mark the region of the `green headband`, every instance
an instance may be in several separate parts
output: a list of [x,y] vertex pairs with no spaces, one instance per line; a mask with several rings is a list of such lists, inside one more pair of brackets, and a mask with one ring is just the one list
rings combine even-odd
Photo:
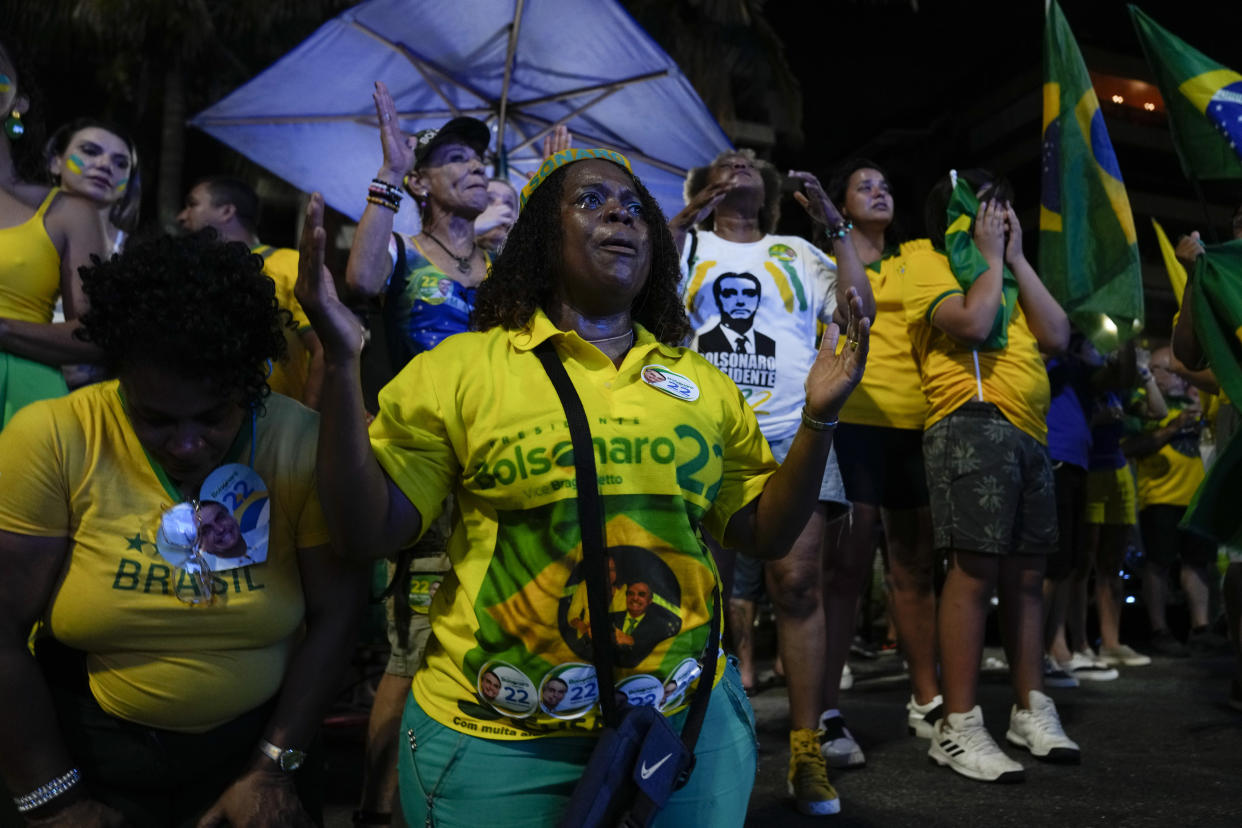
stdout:
[[596,149],[581,149],[571,148],[556,153],[543,162],[523,188],[520,195],[520,208],[524,208],[531,194],[542,183],[557,169],[567,164],[583,160],[600,159],[615,163],[623,167],[633,176],[632,166],[626,157],[614,151],[600,148]]

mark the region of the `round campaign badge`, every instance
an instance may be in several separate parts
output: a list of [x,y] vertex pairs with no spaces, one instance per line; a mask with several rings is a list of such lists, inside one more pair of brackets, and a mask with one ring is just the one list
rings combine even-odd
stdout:
[[638,674],[626,678],[617,684],[616,688],[619,693],[624,694],[631,706],[654,705],[658,704],[663,695],[663,684],[658,677],[647,674]]
[[200,489],[197,514],[200,550],[210,569],[217,572],[265,562],[268,552],[270,521],[270,498],[265,484],[253,469],[243,464],[231,463],[220,467],[209,474]]
[[678,664],[676,668],[670,673],[665,682],[663,688],[664,695],[660,705],[661,710],[674,707],[681,703],[689,686],[701,674],[701,668],[697,660],[688,658]]
[[559,719],[572,719],[581,717],[597,704],[598,698],[598,687],[594,667],[588,664],[576,663],[566,663],[558,666],[545,675],[540,688],[540,708],[547,714]]
[[514,666],[498,661],[488,662],[479,672],[477,688],[479,698],[503,714],[516,718],[526,718],[535,711],[538,701],[535,684]]

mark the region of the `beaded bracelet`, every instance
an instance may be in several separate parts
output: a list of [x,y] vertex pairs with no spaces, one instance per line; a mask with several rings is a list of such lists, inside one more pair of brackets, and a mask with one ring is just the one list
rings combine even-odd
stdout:
[[846,220],[837,225],[824,228],[826,235],[829,240],[837,240],[845,238],[853,228],[852,221]]
[[801,413],[802,423],[810,429],[818,431],[827,431],[835,428],[838,424],[839,420],[835,418],[829,421],[819,420],[810,416],[804,406]]
[[378,178],[374,178],[370,181],[373,187],[378,187],[399,197],[400,195],[400,188],[397,186]]
[[390,210],[395,213],[399,211],[399,204],[392,200],[386,198],[373,195],[368,195],[367,202]]
[[73,768],[60,776],[24,795],[12,799],[19,813],[25,813],[43,806],[70,790],[78,784],[81,777],[79,769]]

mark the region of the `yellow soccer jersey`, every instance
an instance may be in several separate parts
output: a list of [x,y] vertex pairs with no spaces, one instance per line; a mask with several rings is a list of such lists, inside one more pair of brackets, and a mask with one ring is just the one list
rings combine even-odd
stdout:
[[272,279],[276,286],[276,299],[279,307],[290,312],[295,328],[283,328],[288,351],[282,360],[273,362],[272,371],[268,379],[268,384],[272,391],[300,401],[303,396],[309,368],[309,355],[300,337],[303,333],[311,329],[309,321],[294,295],[298,269],[298,251],[287,248],[272,249],[266,246],[259,246],[254,250],[261,255],[271,250],[264,259],[264,273]]
[[[1200,435],[1198,429],[1182,430],[1156,452],[1139,458],[1136,463],[1136,472],[1139,510],[1154,505],[1188,506],[1206,474],[1200,451]],[[1176,420],[1182,412],[1182,407],[1169,399],[1167,416],[1158,423],[1149,423],[1150,428],[1161,428]]]
[[866,268],[876,302],[876,314],[870,330],[870,345],[864,377],[842,407],[839,417],[842,422],[897,428],[922,430],[928,414],[928,403],[924,394],[907,324],[903,298],[906,273],[905,251],[918,248],[919,241],[902,246],[900,254],[887,256]]
[[906,256],[905,309],[910,335],[920,367],[923,389],[929,402],[927,428],[965,403],[978,398],[982,390],[982,401],[995,404],[1010,423],[1046,445],[1047,437],[1046,417],[1050,401],[1050,387],[1037,343],[1027,324],[1020,304],[1013,309],[1008,332],[1008,344],[1004,349],[976,351],[958,342],[932,324],[931,319],[940,302],[952,295],[961,295],[962,291],[945,258],[927,243]]
[[706,643],[717,573],[696,529],[700,522],[719,538],[732,514],[759,494],[776,465],[750,408],[730,379],[695,352],[660,344],[641,326],[621,368],[575,334],[562,333],[539,311],[525,330],[458,334],[413,359],[383,391],[370,439],[380,463],[429,524],[450,489],[456,496],[453,532],[447,549],[453,567],[432,601],[433,640],[412,687],[421,706],[436,720],[463,733],[511,740],[594,729],[597,697],[582,592],[583,571],[572,446],[562,405],[532,348],[552,337],[582,400],[592,431],[614,588],[610,619],[615,637],[618,689],[635,702],[654,702],[667,712],[684,702]]
[[[179,583],[186,588],[188,575],[165,562],[154,545],[161,514],[181,498],[167,489],[131,428],[116,380],[88,386],[66,397],[34,403],[22,410],[0,434],[0,529],[21,535],[68,538],[67,567],[43,617],[43,631],[69,646],[86,652],[90,689],[108,714],[155,728],[203,733],[268,700],[277,692],[305,610],[295,551],[329,542],[315,490],[314,469],[318,416],[284,397],[269,397],[265,415],[256,418],[257,443],[253,469],[266,484],[270,499],[270,535],[266,562],[214,574],[215,602],[200,607],[183,603],[173,594]],[[234,448],[239,463],[249,461],[251,438],[247,421]]]

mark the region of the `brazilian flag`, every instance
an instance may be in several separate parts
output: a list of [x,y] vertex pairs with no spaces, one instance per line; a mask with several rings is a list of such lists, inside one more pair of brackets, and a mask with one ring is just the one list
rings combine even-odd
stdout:
[[[944,241],[946,257],[955,276],[964,293],[989,268],[986,260],[973,239],[973,224],[980,207],[977,196],[967,181],[954,175],[954,186],[947,209],[947,228]],[[1002,300],[991,330],[985,341],[978,346],[978,350],[996,350],[1006,348],[1008,326],[1019,294],[1017,279],[1006,265],[1002,277]]]
[[1045,28],[1039,269],[1044,282],[1077,327],[1103,351],[1109,351],[1136,332],[1143,320],[1143,293],[1135,226],[1122,178],[1090,78],[1072,34],[1055,0],[1048,5]]
[[1242,75],[1219,64],[1162,28],[1141,10],[1132,5],[1129,9],[1134,26],[1167,108],[1172,138],[1184,172],[1192,180],[1242,178]]
[[[1192,293],[1196,334],[1216,378],[1231,401],[1242,401],[1242,239],[1223,244],[1206,246],[1204,254],[1197,259],[1195,277],[1196,288]],[[1191,504],[1182,525],[1223,543],[1234,545],[1242,544],[1242,509],[1238,508],[1238,495],[1242,490],[1242,432],[1238,432],[1225,446],[1219,448],[1217,456]]]

